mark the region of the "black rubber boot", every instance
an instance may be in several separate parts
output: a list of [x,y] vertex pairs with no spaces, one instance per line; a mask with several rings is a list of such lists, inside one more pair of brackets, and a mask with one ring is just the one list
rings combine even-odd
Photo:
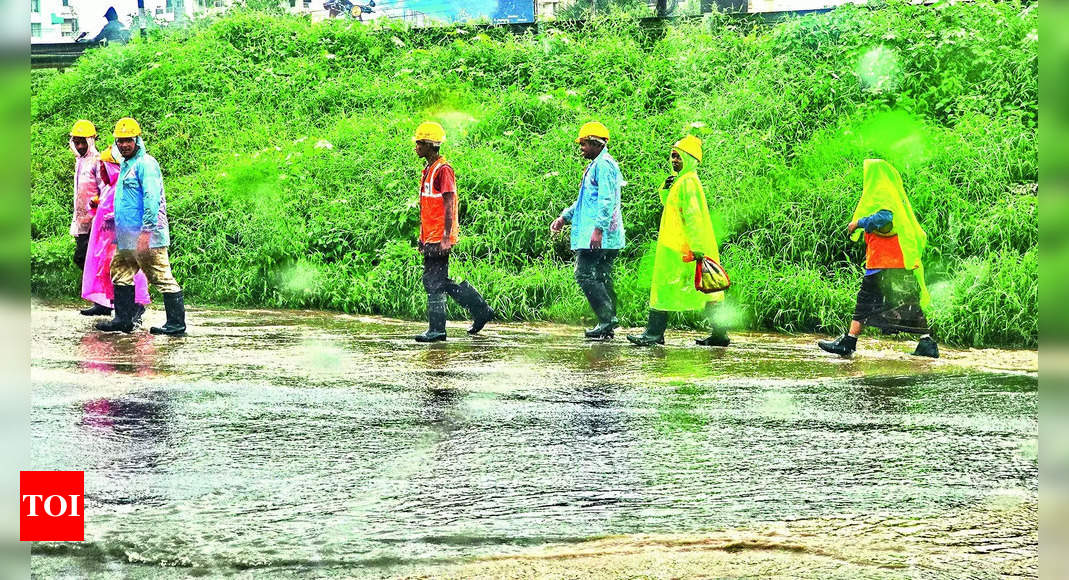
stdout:
[[143,321],[143,315],[146,311],[146,307],[144,305],[135,303],[132,318],[132,322],[135,328],[141,326]]
[[110,320],[97,322],[94,327],[98,330],[106,332],[123,332],[130,333],[133,329],[132,317],[134,309],[134,287],[131,285],[116,285],[114,288],[114,296],[113,300],[114,310],[114,317]]
[[450,294],[458,303],[468,311],[473,321],[471,326],[467,332],[473,335],[479,332],[488,322],[494,318],[496,313],[492,310],[479,292],[466,281],[463,281],[453,289],[451,289]]
[[605,290],[608,297],[612,314],[611,321],[616,329],[619,325],[619,320],[617,316],[617,296],[615,292],[613,281],[610,276],[604,283]]
[[706,338],[695,340],[696,344],[701,346],[726,347],[730,345],[730,340],[725,330],[717,328]]
[[731,343],[726,330],[718,325],[715,320],[715,317],[718,307],[716,302],[707,302],[705,309],[705,315],[709,325],[711,333],[708,337],[695,340],[696,344],[702,346],[726,347]]
[[585,337],[589,339],[606,340],[614,337],[614,329],[619,326],[615,317],[611,298],[602,284],[594,281],[585,283],[581,283],[580,286],[599,322],[594,328],[585,331]]
[[428,329],[425,333],[415,336],[414,341],[422,343],[426,343],[442,341],[446,340],[446,294],[428,294],[427,301],[427,306],[429,325]]
[[939,353],[937,344],[932,337],[924,337],[919,340],[915,350],[912,354],[914,356],[921,356],[933,358],[939,358]]
[[846,334],[845,334],[834,341],[818,341],[818,346],[825,351],[845,357],[852,355],[856,348],[857,338]]
[[184,301],[182,291],[171,293],[163,293],[164,303],[166,314],[166,323],[161,327],[151,327],[150,332],[157,335],[161,334],[166,335],[180,335],[186,332]]
[[667,311],[662,311],[650,309],[647,327],[641,335],[628,335],[627,340],[636,345],[641,346],[651,346],[657,344],[664,345],[664,335],[667,327],[668,315]]
[[80,310],[80,314],[84,316],[108,316],[112,315],[112,308],[105,307],[99,304],[94,303],[92,307]]
[[593,340],[608,340],[614,338],[615,335],[614,330],[618,327],[618,323],[611,321],[607,323],[599,323],[594,327],[585,331],[584,334],[586,338]]

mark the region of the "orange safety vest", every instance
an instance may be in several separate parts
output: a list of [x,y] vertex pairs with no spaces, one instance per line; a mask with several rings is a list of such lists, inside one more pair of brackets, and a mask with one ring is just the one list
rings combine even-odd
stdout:
[[904,268],[904,259],[897,233],[888,236],[865,232],[865,238],[867,259],[866,268],[871,269]]
[[[442,192],[435,187],[435,180],[441,167],[449,167],[443,156],[424,169],[420,187],[420,208],[421,224],[420,241],[424,243],[438,243],[442,241],[445,229],[445,206]],[[454,202],[451,212],[452,229],[450,239],[451,243],[456,243],[459,229],[457,210],[458,203]]]

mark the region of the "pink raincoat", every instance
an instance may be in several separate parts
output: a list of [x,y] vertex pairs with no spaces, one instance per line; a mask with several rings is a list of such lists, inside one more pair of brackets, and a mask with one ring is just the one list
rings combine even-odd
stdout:
[[[110,272],[110,266],[116,251],[114,216],[114,203],[115,185],[119,172],[119,164],[101,161],[99,163],[102,178],[105,183],[100,192],[99,204],[93,215],[82,283],[82,297],[105,307],[112,307],[113,289]],[[135,302],[147,306],[150,302],[147,280],[143,272],[138,271],[134,278]],[[87,204],[87,211],[94,212]]]
[[87,138],[88,150],[84,156],[79,156],[72,137],[68,144],[76,157],[74,180],[73,216],[69,234],[73,236],[89,233],[91,229],[92,217],[89,212],[89,200],[99,194],[100,181],[99,166],[100,156],[96,148],[95,138],[91,137]]

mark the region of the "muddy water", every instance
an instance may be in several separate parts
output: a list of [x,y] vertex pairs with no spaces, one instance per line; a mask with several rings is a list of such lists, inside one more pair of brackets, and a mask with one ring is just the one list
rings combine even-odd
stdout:
[[1037,386],[1035,352],[945,350],[940,361],[912,359],[910,343],[863,340],[860,354],[848,362],[816,351],[810,337],[745,334],[726,350],[696,347],[693,333],[670,334],[668,348],[636,349],[621,339],[605,344],[585,343],[570,327],[497,325],[472,339],[451,323],[449,342],[426,346],[409,341],[419,324],[314,312],[192,310],[186,338],[98,334],[70,306],[38,303],[33,306],[33,469],[84,469],[86,481],[86,543],[34,545],[32,567],[37,576],[124,577],[469,576],[786,575],[793,577],[873,577],[1034,575],[1037,561]]

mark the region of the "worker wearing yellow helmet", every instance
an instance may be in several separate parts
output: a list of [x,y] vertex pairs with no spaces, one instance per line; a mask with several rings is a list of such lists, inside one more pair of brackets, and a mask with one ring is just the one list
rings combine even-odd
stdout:
[[[82,119],[75,122],[69,134],[69,148],[75,155],[73,206],[72,222],[69,231],[76,241],[73,260],[80,272],[84,270],[92,222],[92,215],[90,211],[91,200],[98,196],[103,185],[99,169],[99,154],[96,143],[97,131],[94,125],[90,121]],[[111,311],[105,311],[94,304],[89,308],[80,311],[85,315],[106,315]]]
[[697,341],[700,346],[727,346],[730,342],[725,329],[715,323],[715,305],[723,300],[723,291],[707,294],[695,289],[695,262],[707,257],[719,263],[718,247],[706,198],[697,171],[703,156],[701,139],[688,135],[674,143],[670,152],[670,160],[673,172],[665,181],[659,192],[663,208],[651,273],[641,273],[651,278],[650,312],[646,329],[641,335],[628,335],[628,341],[640,346],[663,344],[669,312],[679,312],[705,309],[712,331],[711,336]]
[[613,277],[614,261],[626,242],[621,210],[621,188],[625,183],[618,164],[608,151],[607,144],[610,138],[608,129],[599,122],[588,122],[581,127],[576,139],[583,157],[589,161],[582,178],[577,200],[560,214],[550,225],[551,234],[560,232],[566,223],[572,223],[571,248],[576,254],[575,278],[598,320],[597,325],[584,333],[587,338],[604,340],[613,338],[615,329],[618,325]]
[[923,309],[930,305],[930,297],[925,284],[922,256],[927,243],[927,235],[920,225],[904,189],[901,176],[892,164],[882,159],[865,159],[863,167],[863,190],[851,221],[847,226],[847,233],[851,240],[860,241],[863,232],[866,246],[866,268],[851,323],[846,333],[833,341],[817,341],[821,349],[842,356],[851,356],[856,349],[857,339],[865,325],[875,326],[887,334],[903,332],[919,335],[919,340],[913,355],[938,358],[938,346],[931,334]]
[[418,126],[413,137],[415,152],[424,162],[419,191],[419,201],[421,224],[418,245],[424,260],[422,280],[427,296],[429,326],[427,331],[415,337],[416,342],[436,342],[446,340],[446,297],[450,296],[468,311],[473,321],[467,333],[475,335],[496,315],[481,295],[468,281],[457,283],[449,277],[449,256],[459,234],[457,186],[453,168],[439,152],[446,139],[444,128],[436,122],[426,121]]
[[134,277],[139,269],[145,273],[149,283],[157,288],[163,296],[167,322],[162,326],[149,329],[152,334],[180,335],[186,332],[184,300],[182,290],[173,275],[169,260],[168,249],[170,241],[166,202],[160,165],[146,150],[140,125],[132,118],[127,117],[118,121],[113,132],[116,147],[121,156],[119,176],[116,182],[114,215],[117,250],[111,265],[114,299],[114,319],[96,324],[97,330],[131,332],[136,311]]

